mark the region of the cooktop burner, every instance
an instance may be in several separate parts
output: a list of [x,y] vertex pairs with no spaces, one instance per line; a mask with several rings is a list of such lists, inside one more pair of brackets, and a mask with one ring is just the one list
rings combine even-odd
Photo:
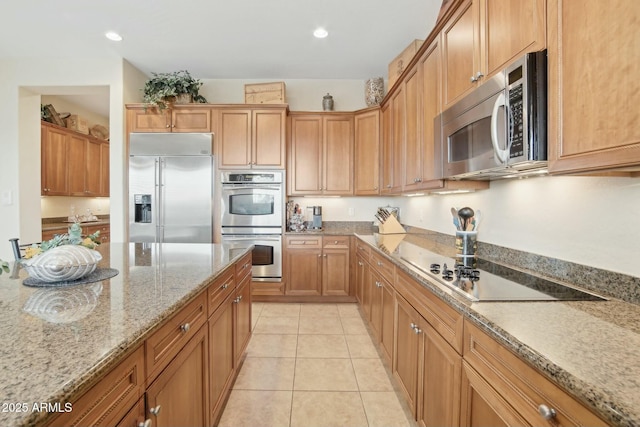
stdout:
[[474,259],[472,266],[464,266],[460,262],[420,248],[416,249],[414,245],[402,243],[398,255],[402,260],[423,272],[429,277],[434,279],[475,302],[480,301],[597,301],[605,299],[594,294],[538,277],[481,259]]

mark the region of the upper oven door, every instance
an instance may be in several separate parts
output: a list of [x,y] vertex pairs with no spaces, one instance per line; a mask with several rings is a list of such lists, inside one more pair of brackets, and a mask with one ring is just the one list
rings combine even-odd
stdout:
[[222,184],[222,201],[221,206],[222,216],[221,227],[283,227],[283,193],[281,185],[258,184]]

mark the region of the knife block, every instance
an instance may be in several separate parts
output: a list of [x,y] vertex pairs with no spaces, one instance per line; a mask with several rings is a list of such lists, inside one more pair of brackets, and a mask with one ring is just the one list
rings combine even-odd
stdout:
[[384,222],[379,224],[378,229],[379,227],[379,234],[405,234],[406,232],[402,225],[398,221],[394,215],[390,215]]

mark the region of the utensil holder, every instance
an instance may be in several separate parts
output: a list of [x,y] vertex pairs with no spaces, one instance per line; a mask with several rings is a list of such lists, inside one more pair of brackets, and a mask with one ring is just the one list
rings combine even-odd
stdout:
[[396,220],[395,216],[391,215],[382,223],[378,225],[379,234],[397,234],[397,233],[401,234],[406,233],[404,227]]

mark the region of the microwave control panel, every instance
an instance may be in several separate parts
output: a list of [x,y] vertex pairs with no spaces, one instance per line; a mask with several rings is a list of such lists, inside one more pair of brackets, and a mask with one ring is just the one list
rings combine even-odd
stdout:
[[510,153],[510,158],[516,158],[524,155],[524,117],[523,84],[518,84],[509,89],[509,135],[511,136]]

